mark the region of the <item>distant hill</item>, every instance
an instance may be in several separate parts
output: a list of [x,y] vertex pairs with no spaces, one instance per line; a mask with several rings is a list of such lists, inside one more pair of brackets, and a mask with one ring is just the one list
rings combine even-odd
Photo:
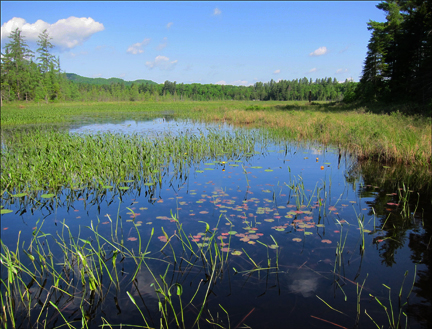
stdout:
[[72,73],[66,73],[66,75],[67,79],[78,83],[81,83],[97,85],[109,85],[115,83],[124,83],[125,85],[140,84],[144,83],[145,84],[158,84],[155,82],[150,80],[138,79],[140,80],[130,81],[124,81],[123,79],[117,78],[108,78],[110,79],[102,78],[91,78],[85,77]]

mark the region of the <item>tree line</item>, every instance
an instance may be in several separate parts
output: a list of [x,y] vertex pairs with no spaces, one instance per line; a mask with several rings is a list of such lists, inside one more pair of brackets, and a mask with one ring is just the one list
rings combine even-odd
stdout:
[[243,86],[208,84],[202,84],[196,83],[188,84],[166,81],[162,84],[152,84],[144,83],[128,86],[123,83],[116,83],[98,86],[85,83],[77,83],[72,87],[77,89],[78,100],[107,101],[141,101],[146,100],[153,101],[166,100],[181,101],[187,100],[198,101],[221,100],[259,100],[263,101],[272,100],[286,101],[291,100],[308,100],[310,91],[312,100],[328,100],[334,101],[343,99],[345,92],[355,89],[355,83],[348,81],[339,84],[336,79],[317,79],[313,81],[304,78],[290,81],[284,80],[276,82],[273,80],[267,83],[258,82],[251,86]]
[[19,27],[10,33],[10,37],[1,60],[1,100],[8,101],[101,101],[148,101],[171,100],[177,101],[188,100],[200,101],[215,100],[256,100],[265,101],[269,100],[286,101],[290,100],[299,101],[309,100],[309,94],[312,101],[332,101],[341,100],[345,97],[352,98],[356,83],[347,80],[343,83],[339,83],[335,78],[313,79],[302,78],[302,79],[271,81],[266,83],[258,82],[250,86],[242,86],[192,83],[188,84],[166,81],[161,85],[148,80],[140,80],[131,83],[118,79],[107,79],[113,83],[107,84],[101,80],[80,77],[74,74],[67,74],[61,71],[59,58],[52,55],[50,51],[53,47],[50,37],[46,30],[40,34],[37,43],[36,55],[28,46]]
[[413,101],[420,104],[432,106],[432,2],[421,0],[388,0],[377,4],[377,8],[384,11],[386,15],[386,22],[378,22],[370,20],[367,24],[368,28],[372,33],[368,45],[368,49],[360,82],[357,87],[355,92],[357,99],[387,101]]

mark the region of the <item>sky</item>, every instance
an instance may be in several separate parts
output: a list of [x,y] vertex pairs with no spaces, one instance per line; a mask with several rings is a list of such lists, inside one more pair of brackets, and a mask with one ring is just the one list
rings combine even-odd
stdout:
[[378,1],[286,1],[241,1],[237,2],[163,1],[158,2],[74,1],[55,2],[49,1],[1,1],[1,46],[3,52],[11,31],[20,28],[30,49],[36,50],[39,33],[46,29],[52,38],[52,55],[59,56],[62,71],[88,77],[121,78],[127,81],[146,79],[161,83],[167,80],[179,83],[226,84],[233,85],[254,85],[257,81],[264,82],[305,78],[311,79],[330,77],[342,82],[349,78],[359,82],[371,32],[367,30],[367,21],[372,20],[382,22],[386,20],[384,12],[376,8]]

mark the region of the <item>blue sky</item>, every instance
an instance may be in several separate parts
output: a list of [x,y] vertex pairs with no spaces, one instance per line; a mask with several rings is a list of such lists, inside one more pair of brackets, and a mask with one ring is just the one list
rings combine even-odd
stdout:
[[1,1],[1,48],[8,42],[9,32],[19,26],[31,49],[36,50],[37,36],[45,27],[53,38],[52,42],[56,47],[51,51],[60,58],[62,70],[88,77],[118,77],[126,80],[149,79],[162,84],[165,80],[187,83],[250,85],[258,81],[265,82],[282,79],[289,80],[306,77],[313,78],[336,77],[340,82],[350,78],[359,81],[370,35],[366,23],[370,20],[385,21],[384,12],[376,8],[377,1],[365,2],[361,1],[345,2],[340,1],[266,2],[257,1],[223,2],[134,2],[85,2]]

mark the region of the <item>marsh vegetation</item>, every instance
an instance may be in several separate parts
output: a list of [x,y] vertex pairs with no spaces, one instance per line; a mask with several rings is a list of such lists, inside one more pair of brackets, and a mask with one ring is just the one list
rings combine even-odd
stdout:
[[[306,105],[302,103],[209,102],[135,103],[118,104],[75,104],[31,105],[24,108],[11,104],[2,109],[1,229],[2,297],[2,326],[9,328],[87,328],[124,326],[160,328],[269,328],[285,322],[294,327],[365,327],[417,328],[429,326],[430,295],[431,187],[430,162],[430,121],[415,117],[370,113],[365,109],[350,110],[335,104]],[[42,125],[29,125],[28,116]]]

